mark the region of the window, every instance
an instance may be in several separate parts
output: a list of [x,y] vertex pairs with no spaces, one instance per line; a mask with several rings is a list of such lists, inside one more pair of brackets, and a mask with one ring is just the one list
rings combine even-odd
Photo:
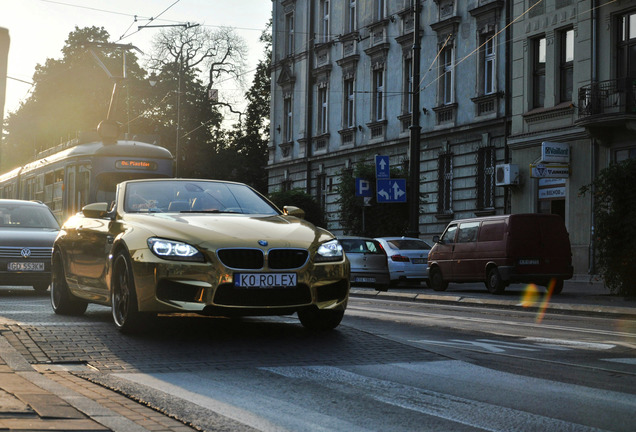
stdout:
[[328,129],[328,103],[327,86],[323,85],[318,88],[318,102],[319,106],[318,111],[318,116],[317,133],[322,134],[327,133]]
[[349,6],[347,10],[346,24],[345,33],[355,32],[356,28],[356,0],[349,0]]
[[482,79],[482,90],[484,95],[493,94],[496,90],[495,82],[496,72],[496,41],[492,34],[482,36],[481,45],[480,43],[481,49]]
[[562,32],[560,36],[560,81],[559,85],[560,89],[560,102],[572,101],[573,81],[573,70],[574,48],[574,29],[570,29]]
[[481,222],[469,222],[460,224],[459,229],[457,236],[457,243],[462,243],[477,242],[477,235],[480,223]]
[[477,203],[476,207],[480,210],[494,208],[495,204],[495,177],[496,149],[492,146],[480,148],[478,151],[477,182]]
[[543,107],[545,102],[545,88],[546,44],[546,38],[544,37],[533,40],[533,83],[532,94],[533,98],[532,103],[533,108]]
[[355,112],[354,86],[354,82],[353,78],[345,79],[344,84],[344,107],[343,128],[352,128],[355,124],[355,120],[354,116]]
[[379,121],[384,119],[384,74],[382,69],[378,69],[373,71],[373,118],[374,121]]
[[440,103],[443,105],[453,103],[454,72],[453,59],[453,48],[447,46],[442,51],[440,55]]
[[413,65],[412,58],[404,56],[404,60],[403,81],[403,114],[412,113],[412,103],[413,81]]
[[293,14],[287,14],[285,17],[285,31],[286,35],[285,54],[289,56],[294,54],[294,18]]
[[326,174],[322,173],[317,175],[316,182],[316,200],[324,213],[326,210],[326,195],[327,191]]
[[437,208],[439,214],[452,214],[452,154],[450,153],[440,154],[438,160],[438,203]]
[[636,12],[633,12],[620,17],[618,29],[618,42],[617,53],[618,67],[617,78],[636,77]]
[[443,234],[440,240],[445,243],[455,243],[455,238],[457,231],[457,224],[452,224],[454,225],[449,225]]
[[329,16],[330,8],[330,4],[329,0],[322,0],[321,5],[322,20],[321,25],[321,34],[322,38],[321,42],[325,43],[329,42],[329,26],[330,14]]
[[284,142],[292,142],[292,125],[293,115],[292,104],[292,100],[291,96],[284,97]]
[[376,0],[376,20],[381,20],[385,18],[386,11],[385,10],[385,0]]

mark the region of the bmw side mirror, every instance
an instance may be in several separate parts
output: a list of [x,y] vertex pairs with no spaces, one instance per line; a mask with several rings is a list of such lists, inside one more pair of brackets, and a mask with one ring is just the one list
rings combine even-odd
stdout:
[[301,209],[297,207],[293,206],[283,206],[283,211],[285,215],[294,216],[303,219],[305,218],[305,212]]
[[86,205],[82,208],[82,212],[85,217],[92,218],[105,218],[108,214],[108,203],[102,202],[104,203],[94,203]]

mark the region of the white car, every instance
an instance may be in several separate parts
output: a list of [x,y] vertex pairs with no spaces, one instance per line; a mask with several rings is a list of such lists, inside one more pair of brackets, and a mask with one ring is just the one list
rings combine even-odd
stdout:
[[382,237],[375,239],[380,242],[387,254],[390,274],[391,284],[395,285],[401,282],[415,282],[426,281],[428,285],[428,254],[431,248],[429,244],[421,239],[408,237]]

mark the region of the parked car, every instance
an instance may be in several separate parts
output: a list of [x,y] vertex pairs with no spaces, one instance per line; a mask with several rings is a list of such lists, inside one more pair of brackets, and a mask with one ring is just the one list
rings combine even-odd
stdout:
[[429,275],[432,288],[439,291],[445,290],[450,282],[467,282],[484,281],[489,292],[497,294],[502,293],[508,284],[518,282],[548,286],[552,293],[557,294],[563,290],[564,280],[572,278],[573,272],[571,246],[564,222],[560,216],[547,214],[513,214],[451,221],[440,237],[434,236],[435,243],[429,254]]
[[424,281],[428,282],[428,254],[431,247],[428,243],[418,238],[406,237],[383,237],[375,239],[381,244],[388,256],[388,263],[390,274],[391,285],[396,285],[400,282],[417,282]]
[[51,304],[57,314],[82,314],[90,302],[111,306],[114,324],[122,332],[134,331],[143,326],[146,316],[159,313],[184,312],[228,316],[286,315],[296,313],[304,326],[315,331],[337,328],[344,314],[349,293],[349,263],[338,240],[329,232],[302,219],[303,212],[295,207],[287,207],[282,211],[246,184],[220,181],[181,179],[126,180],[118,185],[114,204],[100,203],[89,204],[64,224],[54,244]]
[[382,291],[386,291],[390,282],[390,277],[387,260],[387,255],[379,241],[373,238],[350,236],[340,236],[338,238],[350,262],[351,268],[351,285],[372,287]]
[[51,279],[51,254],[54,241],[60,229],[58,222],[49,208],[41,202],[18,200],[0,199],[0,284],[5,285],[32,286],[36,291],[43,292],[48,289]]

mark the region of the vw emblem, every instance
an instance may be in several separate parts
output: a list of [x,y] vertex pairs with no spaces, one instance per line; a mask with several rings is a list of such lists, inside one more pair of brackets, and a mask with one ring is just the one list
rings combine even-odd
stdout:
[[24,258],[29,258],[31,255],[31,250],[27,248],[23,248],[21,251],[21,256]]
[[264,247],[268,245],[268,242],[265,240],[258,240],[258,243],[259,245]]

